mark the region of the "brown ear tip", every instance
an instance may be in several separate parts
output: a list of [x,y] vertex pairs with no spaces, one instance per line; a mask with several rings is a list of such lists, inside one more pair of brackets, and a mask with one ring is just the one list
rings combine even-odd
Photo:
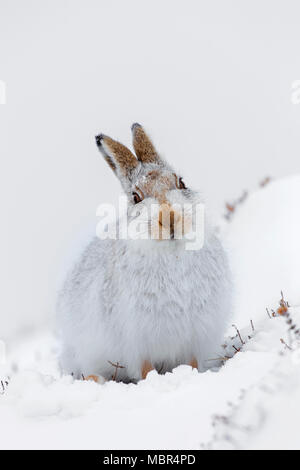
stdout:
[[96,143],[99,148],[102,144],[102,141],[104,138],[105,137],[104,134],[100,134],[96,136],[95,137]]
[[135,129],[143,127],[138,123],[133,123],[131,127],[131,131],[134,132],[135,130]]

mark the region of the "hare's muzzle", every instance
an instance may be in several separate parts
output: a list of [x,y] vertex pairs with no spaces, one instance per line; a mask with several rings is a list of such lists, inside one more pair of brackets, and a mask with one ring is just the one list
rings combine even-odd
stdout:
[[162,204],[159,211],[158,218],[158,239],[160,240],[164,239],[164,240],[168,239],[181,238],[182,234],[182,220],[183,222],[182,216],[179,212],[175,210],[168,204]]

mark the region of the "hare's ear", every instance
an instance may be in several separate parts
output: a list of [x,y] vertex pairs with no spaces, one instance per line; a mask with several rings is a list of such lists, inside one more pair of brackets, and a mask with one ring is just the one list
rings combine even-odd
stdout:
[[131,128],[132,132],[133,140],[133,146],[138,159],[139,160],[144,163],[158,163],[160,160],[159,156],[149,137],[148,137],[143,128],[140,124],[134,123]]
[[109,165],[113,170],[120,177],[122,176],[129,177],[132,170],[139,164],[137,160],[131,151],[126,147],[120,143],[114,140],[107,136],[101,134],[96,137],[96,143],[100,151]]

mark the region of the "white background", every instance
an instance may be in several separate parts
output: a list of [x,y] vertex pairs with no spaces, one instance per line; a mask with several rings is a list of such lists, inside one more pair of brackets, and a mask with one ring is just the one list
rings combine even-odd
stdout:
[[299,172],[300,128],[300,105],[291,105],[291,84],[300,77],[300,4],[296,1],[228,1],[181,1],[29,0],[0,0],[0,79],[7,83],[7,103],[0,106],[1,197],[0,268],[1,284],[0,307],[0,337],[5,338],[16,332],[39,325],[53,316],[55,291],[63,259],[87,227],[96,227],[95,211],[100,202],[117,202],[119,184],[97,151],[94,140],[95,133],[104,132],[130,146],[130,124],[137,120],[148,129],[161,153],[184,175],[186,184],[201,189],[220,215],[225,201],[240,195],[243,189],[255,187],[267,175],[278,177]]

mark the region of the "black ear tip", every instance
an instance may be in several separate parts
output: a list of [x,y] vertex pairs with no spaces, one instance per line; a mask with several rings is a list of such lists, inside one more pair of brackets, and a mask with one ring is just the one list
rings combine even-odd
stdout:
[[104,137],[104,135],[102,134],[98,134],[100,135],[95,136],[95,138],[97,146],[99,146],[99,148],[102,144],[101,140],[102,141]]
[[133,123],[131,127],[131,131],[133,132],[136,128],[141,128],[142,126],[138,123]]

